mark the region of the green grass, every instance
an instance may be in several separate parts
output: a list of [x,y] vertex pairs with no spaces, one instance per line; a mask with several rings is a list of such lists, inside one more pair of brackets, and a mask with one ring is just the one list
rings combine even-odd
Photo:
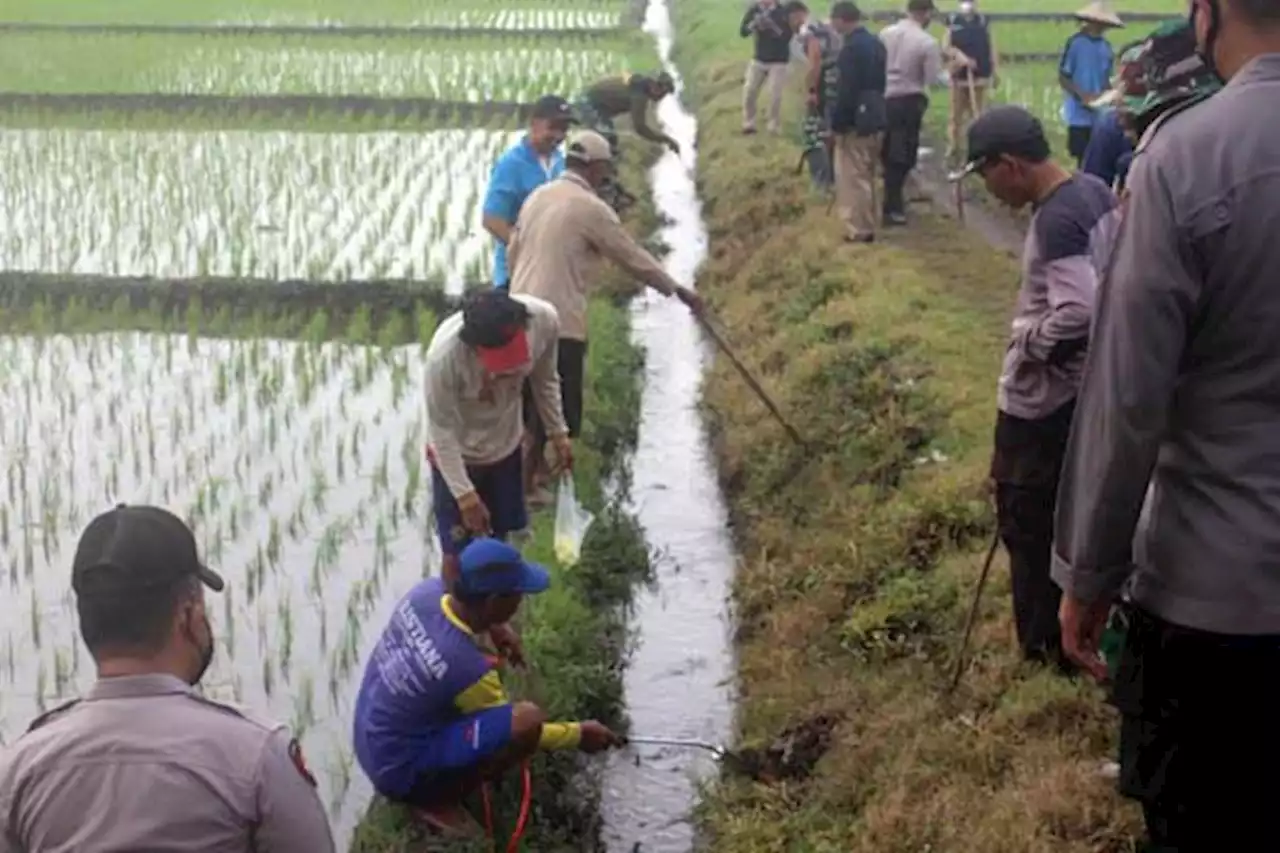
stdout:
[[[1020,664],[1013,639],[1004,559],[994,568],[972,644],[973,664],[953,702],[941,696],[994,519],[986,491],[997,379],[1018,281],[1018,264],[939,212],[919,210],[910,230],[888,232],[874,246],[844,246],[839,224],[792,170],[797,151],[794,139],[739,134],[743,43],[722,25],[737,4],[724,0],[677,6],[677,48],[700,121],[701,188],[712,253],[698,280],[746,362],[815,449],[800,459],[727,363],[718,360],[705,384],[705,396],[742,557],[734,589],[738,628],[739,743],[749,747],[772,743],[782,730],[824,714],[844,715],[808,780],[777,785],[727,778],[709,792],[700,813],[707,848],[722,853],[1028,853],[1117,853],[1134,850],[1141,818],[1096,771],[1114,753],[1116,721],[1099,690]],[[799,126],[799,93],[788,97],[788,128]],[[934,117],[946,106],[935,96]]]
[[4,35],[0,61],[0,90],[10,92],[55,93],[168,93],[238,95],[294,94],[417,97],[470,102],[502,101],[531,103],[547,92],[574,95],[598,78],[634,65],[639,58],[626,37],[591,39],[571,47],[513,33],[492,39],[277,36],[162,35],[21,33]]
[[330,22],[353,24],[405,24],[428,23],[440,17],[440,13],[496,13],[511,10],[559,10],[601,12],[620,12],[626,5],[615,0],[573,0],[556,4],[540,0],[472,0],[445,8],[400,0],[366,0],[357,4],[338,0],[214,0],[198,3],[163,0],[8,0],[0,12],[0,20],[60,23],[192,23],[239,22],[304,24]]

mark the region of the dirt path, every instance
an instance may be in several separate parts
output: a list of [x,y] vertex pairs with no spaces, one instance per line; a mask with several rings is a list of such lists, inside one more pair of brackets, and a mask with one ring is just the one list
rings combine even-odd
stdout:
[[[1013,212],[999,207],[971,178],[962,188],[964,192],[964,226],[980,236],[995,249],[1007,253],[1015,258],[1020,256],[1025,242],[1025,224],[1020,223]],[[935,150],[928,155],[921,157],[916,173],[917,182],[926,193],[934,209],[946,216],[957,218],[955,187],[946,178],[947,173],[939,151]]]

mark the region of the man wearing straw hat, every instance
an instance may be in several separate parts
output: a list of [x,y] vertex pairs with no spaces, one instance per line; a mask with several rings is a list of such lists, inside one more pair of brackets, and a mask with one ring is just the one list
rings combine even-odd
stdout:
[[1076,12],[1075,17],[1080,23],[1080,30],[1071,36],[1064,47],[1059,66],[1059,83],[1065,94],[1063,116],[1068,126],[1068,151],[1079,166],[1082,162],[1084,153],[1088,145],[1097,116],[1094,101],[1111,88],[1111,78],[1113,67],[1113,49],[1104,36],[1108,29],[1124,27],[1121,20],[1104,2],[1094,2]]

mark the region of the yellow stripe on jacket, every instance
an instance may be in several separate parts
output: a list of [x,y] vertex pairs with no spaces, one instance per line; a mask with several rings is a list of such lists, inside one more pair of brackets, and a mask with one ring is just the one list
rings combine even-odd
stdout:
[[[491,669],[477,681],[457,695],[454,700],[455,707],[464,715],[512,704],[496,669]],[[538,748],[545,750],[573,749],[578,747],[581,734],[580,724],[575,722],[557,722],[543,724]],[[451,623],[474,639],[474,633],[453,611],[451,597],[446,595],[441,602],[442,610]]]

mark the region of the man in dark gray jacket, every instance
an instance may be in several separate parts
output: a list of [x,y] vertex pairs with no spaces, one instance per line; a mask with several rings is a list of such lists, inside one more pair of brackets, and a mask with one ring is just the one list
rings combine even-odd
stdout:
[[[1098,643],[1111,601],[1127,584],[1129,629],[1114,672],[1113,699],[1122,714],[1120,790],[1142,803],[1155,851],[1280,850],[1280,825],[1274,821],[1276,768],[1280,762],[1280,473],[1280,110],[1280,3],[1275,0],[1195,0],[1193,15],[1200,51],[1229,82],[1216,96],[1173,117],[1132,164],[1124,225],[1102,293],[1060,493],[1053,574],[1065,592],[1060,613],[1065,651],[1103,679]],[[1149,516],[1137,527],[1149,478],[1152,486]],[[1134,529],[1142,553],[1134,566]]]
[[1091,175],[1070,173],[1053,161],[1042,124],[1024,108],[1000,105],[977,119],[968,130],[969,164],[955,178],[978,172],[994,196],[1016,208],[1031,206],[1034,211],[1024,251],[1022,281],[1000,379],[991,476],[994,482],[999,532],[1009,556],[1017,637],[1025,658],[1072,670],[1062,654],[1057,615],[1061,594],[1050,578],[1055,495],[1087,345],[1097,280],[1113,241],[1118,217],[1117,202],[1107,186]]

